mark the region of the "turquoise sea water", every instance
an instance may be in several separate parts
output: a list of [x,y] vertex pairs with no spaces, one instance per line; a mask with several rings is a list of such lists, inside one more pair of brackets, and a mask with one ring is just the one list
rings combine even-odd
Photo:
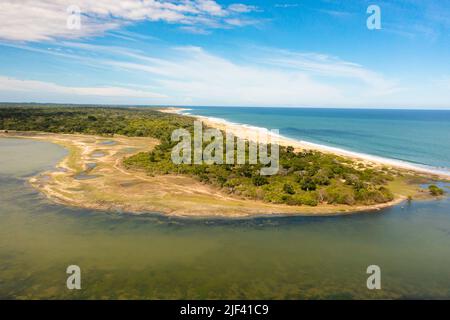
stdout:
[[415,164],[437,167],[450,172],[450,110],[380,110],[358,109],[329,109],[307,108],[261,108],[239,107],[189,107],[191,110],[184,113],[224,119],[231,122],[244,124],[271,129],[279,129],[281,135],[310,142],[360,153],[409,162]]

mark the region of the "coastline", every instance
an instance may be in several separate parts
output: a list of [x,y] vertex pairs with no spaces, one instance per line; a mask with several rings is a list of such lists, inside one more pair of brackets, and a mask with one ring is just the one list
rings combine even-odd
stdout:
[[303,150],[312,150],[332,154],[343,157],[348,158],[357,163],[361,163],[370,167],[385,167],[399,169],[410,174],[416,173],[428,176],[437,180],[445,180],[450,181],[450,172],[440,170],[438,168],[416,165],[405,161],[386,158],[347,150],[323,145],[287,137],[277,134],[273,134],[265,128],[253,126],[245,124],[231,122],[225,119],[195,115],[183,112],[193,110],[188,108],[168,107],[157,110],[161,112],[193,117],[201,121],[206,125],[220,130],[227,131],[242,139],[257,140],[258,135],[261,131],[268,136],[271,141],[277,142],[282,146],[292,146],[296,151]]
[[[115,136],[111,138],[78,134],[56,134],[36,132],[10,132],[0,134],[0,138],[24,138],[45,141],[58,144],[66,148],[69,152],[67,156],[61,160],[55,169],[41,173],[29,180],[30,184],[52,201],[61,204],[90,209],[139,214],[150,213],[158,213],[170,216],[190,218],[245,218],[265,216],[315,216],[344,215],[365,212],[376,212],[381,209],[396,205],[406,200],[408,195],[413,194],[415,199],[425,199],[430,198],[416,186],[402,181],[397,189],[403,192],[395,192],[395,198],[389,202],[372,205],[347,205],[321,204],[317,206],[292,206],[281,204],[266,203],[262,201],[242,198],[229,195],[214,187],[200,182],[190,177],[178,175],[148,176],[146,172],[125,169],[122,164],[124,157],[140,152],[149,151],[159,143],[154,138]],[[89,166],[95,162],[94,168]]]

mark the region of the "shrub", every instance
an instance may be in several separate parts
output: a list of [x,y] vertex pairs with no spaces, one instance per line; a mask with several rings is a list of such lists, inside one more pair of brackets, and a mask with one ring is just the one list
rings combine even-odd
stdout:
[[252,181],[255,186],[261,186],[263,185],[268,184],[268,179],[265,177],[261,175],[257,175],[252,178]]
[[326,189],[326,194],[325,198],[328,203],[335,204],[344,204],[351,205],[355,203],[355,197],[353,191],[347,187],[341,186],[331,186]]
[[316,185],[312,179],[312,178],[308,176],[309,177],[305,177],[300,180],[300,185],[302,190],[307,191],[312,191],[316,190]]
[[283,191],[288,194],[295,194],[295,191],[292,185],[290,184],[285,183],[283,187]]
[[307,192],[299,194],[298,194],[291,196],[287,204],[292,205],[300,205],[317,206],[318,204],[317,195],[313,192]]
[[317,174],[315,174],[313,178],[313,182],[318,185],[329,185],[330,181],[327,172],[324,170],[320,169]]
[[431,195],[435,196],[439,196],[444,194],[444,190],[435,185],[431,185],[428,187],[430,194],[431,192]]

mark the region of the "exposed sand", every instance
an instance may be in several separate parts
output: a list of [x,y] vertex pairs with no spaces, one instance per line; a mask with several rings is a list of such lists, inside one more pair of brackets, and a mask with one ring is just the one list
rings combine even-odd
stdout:
[[[411,173],[418,173],[427,175],[440,180],[450,180],[450,173],[429,167],[423,167],[398,160],[389,159],[345,150],[321,145],[304,141],[287,138],[271,132],[264,128],[260,128],[241,124],[231,123],[226,120],[189,114],[189,116],[194,117],[201,121],[207,126],[232,133],[233,135],[242,139],[246,139],[258,142],[258,138],[261,134],[269,136],[270,141],[277,143],[282,146],[292,146],[296,151],[303,150],[315,150],[325,153],[329,153],[344,157],[349,158],[357,164],[360,163],[370,167],[386,167],[390,169],[395,168]],[[160,112],[176,114],[182,115],[182,112],[190,110],[185,108],[168,107],[168,108],[159,109]]]
[[395,201],[369,206],[355,206],[322,204],[316,207],[306,206],[293,206],[273,204],[231,196],[214,187],[202,183],[190,177],[173,175],[149,176],[144,172],[125,169],[122,165],[123,158],[138,152],[149,151],[159,142],[155,139],[145,138],[116,136],[112,138],[77,134],[52,134],[32,132],[10,132],[0,133],[0,137],[25,138],[52,142],[63,146],[69,150],[68,156],[63,159],[54,170],[43,173],[30,179],[30,183],[53,201],[63,204],[92,209],[136,213],[158,212],[169,215],[191,217],[244,217],[264,215],[327,215],[344,214],[361,211],[376,210],[399,203],[405,199],[407,195],[424,196],[416,186],[406,184],[402,181],[398,181]]

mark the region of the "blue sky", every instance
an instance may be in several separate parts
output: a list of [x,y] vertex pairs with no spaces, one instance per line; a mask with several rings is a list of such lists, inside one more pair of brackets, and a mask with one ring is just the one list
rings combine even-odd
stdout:
[[[167,105],[365,107],[382,108],[450,108],[450,1],[431,1],[409,0],[390,1],[300,0],[281,1],[143,0],[65,0],[22,1],[2,0],[0,7],[0,101]],[[369,14],[365,11],[372,3],[381,9],[381,30],[369,30],[365,24]],[[67,28],[69,3],[80,9],[81,29]]]

